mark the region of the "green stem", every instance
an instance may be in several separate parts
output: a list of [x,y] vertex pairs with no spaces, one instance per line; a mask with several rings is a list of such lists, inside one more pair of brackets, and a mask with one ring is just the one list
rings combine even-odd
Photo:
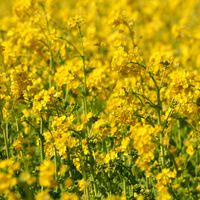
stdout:
[[[162,103],[160,95],[160,91],[161,89],[158,85],[156,81],[152,72],[149,72],[149,75],[153,82],[155,86],[157,97],[157,103],[156,107],[158,119],[157,120],[157,124],[160,125],[162,124],[161,119]],[[163,131],[161,131],[160,136],[160,154],[161,164],[163,168],[165,164],[164,153],[164,149],[163,138],[164,134],[163,136]]]
[[[86,73],[86,67],[84,51],[83,36],[81,29],[81,27],[79,24],[78,28],[81,40],[82,51],[81,60],[82,58],[82,63],[83,79],[83,112],[84,116],[86,116],[88,111],[87,106],[87,90]],[[84,168],[84,172],[83,170],[84,175],[84,179],[86,182],[86,184],[84,188],[84,198],[85,200],[89,200],[90,199],[89,194],[89,189],[87,183],[88,185],[87,181],[88,179],[87,174],[85,170],[85,165]],[[87,126],[86,137],[87,138],[88,138],[88,134],[89,130]]]
[[55,143],[55,139],[51,130],[50,129],[49,127],[48,130],[50,133],[53,141],[54,155],[55,170],[55,179],[57,182],[58,178],[58,164],[59,166],[58,160],[58,156],[57,149]]
[[40,136],[39,140],[40,138],[40,150],[41,162],[43,162],[44,158],[44,145],[43,130],[43,119],[41,116],[40,123],[40,133],[39,138]]
[[182,144],[181,137],[181,127],[180,120],[177,121],[178,131],[178,141],[177,139],[178,143],[178,148],[181,149],[181,142]]
[[[3,123],[2,123],[1,127],[3,131],[4,142],[6,154],[7,159],[9,158],[9,154],[8,141],[7,133],[6,129],[8,128],[4,128]],[[6,122],[6,124],[7,124],[7,123]],[[7,127],[7,126],[6,125],[6,127]]]
[[[123,179],[123,195],[127,196],[126,195],[126,181],[124,177]],[[124,155],[123,154],[123,158],[122,156],[124,166],[126,166],[126,159]]]
[[16,131],[19,132],[19,128],[18,121],[17,117],[15,117],[16,123]]
[[[157,105],[158,121],[158,125],[161,125],[161,111],[162,107],[160,99],[160,90],[161,89],[157,88],[157,99],[158,105]],[[163,135],[164,137],[163,133],[164,133],[163,130],[160,134],[160,147],[161,155],[160,155],[162,167],[166,166],[165,165],[164,152]]]
[[146,176],[146,189],[150,188],[149,187],[149,177]]
[[195,172],[195,176],[198,177],[199,167],[199,156],[198,143],[196,146],[196,161]]
[[[43,162],[44,158],[44,145],[43,130],[43,119],[41,116],[40,121],[40,129],[39,133],[40,145],[40,154],[41,164]],[[44,189],[43,185],[42,187],[41,185],[41,191],[45,190]]]
[[132,43],[133,48],[135,48],[136,45],[134,39],[135,33],[131,28],[127,21],[123,20],[125,21],[123,21],[124,23],[127,27],[129,31],[129,33]]
[[83,62],[83,76],[84,74],[83,81],[83,103],[84,115],[87,115],[88,110],[87,109],[87,90],[86,77],[85,62],[85,57],[83,54],[82,58]]

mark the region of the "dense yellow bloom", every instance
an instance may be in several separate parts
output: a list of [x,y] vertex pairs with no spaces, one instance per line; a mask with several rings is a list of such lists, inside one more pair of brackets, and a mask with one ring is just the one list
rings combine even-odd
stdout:
[[70,63],[65,66],[61,66],[58,68],[56,73],[54,77],[57,84],[60,86],[66,85],[67,89],[68,90],[72,89],[76,90],[79,86],[80,85],[80,81],[78,80],[81,80],[82,74],[81,70],[82,64],[78,62],[74,63]]
[[72,115],[67,118],[67,117],[63,115],[64,116],[58,117],[54,117],[52,123],[52,128],[53,128],[52,132],[46,131],[48,132],[44,132],[45,142],[46,154],[51,157],[55,154],[55,146],[58,153],[62,158],[66,158],[67,156],[67,151],[66,153],[67,148],[71,148],[75,146],[77,144],[77,140],[73,137],[71,136],[72,132],[72,130],[76,130],[73,124],[74,116]]
[[[200,127],[200,55],[199,51],[200,47],[200,0],[168,0],[164,1],[156,0],[151,1],[143,0],[93,0],[13,0],[12,4],[8,1],[0,1],[0,158],[0,199],[20,199],[27,198],[31,195],[35,199],[109,199],[113,200],[134,198],[138,200],[149,199],[200,199],[199,193],[199,159],[200,141],[199,137]],[[10,9],[4,11],[6,7]]]
[[159,127],[157,127],[155,128],[149,125],[143,125],[137,124],[134,126],[132,126],[131,131],[131,135],[134,141],[133,145],[134,147],[138,152],[139,157],[138,158],[136,162],[137,166],[148,173],[147,174],[151,171],[150,170],[149,162],[153,160],[154,158],[154,152],[156,148],[156,145],[154,141],[159,132]]
[[114,53],[114,55],[112,61],[112,70],[116,71],[123,75],[136,75],[141,69],[140,63],[142,62],[142,58],[140,55],[138,51],[138,49],[131,50],[127,52],[125,50],[123,47],[119,47]]
[[17,184],[17,178],[15,176],[15,172],[20,169],[18,168],[20,167],[18,162],[15,162],[15,161],[11,159],[6,159],[8,160],[0,160],[0,194],[7,193]]
[[17,180],[16,178],[11,175],[13,174],[5,174],[0,172],[0,194],[8,192],[9,190],[10,189],[17,184]]
[[6,82],[8,81],[6,77],[6,75],[7,74],[4,73],[0,74],[0,99],[3,99],[5,96],[7,90],[6,86]]
[[163,169],[161,173],[159,173],[156,177],[157,181],[162,182],[163,185],[167,185],[171,180],[169,180],[176,177],[176,171],[170,171],[170,169],[166,168],[164,169]]
[[156,198],[160,200],[164,200],[167,199],[165,200],[171,199],[171,196],[167,188],[167,185],[171,183],[172,179],[174,179],[176,176],[176,171],[171,171],[171,170],[167,168],[163,168],[161,172],[157,174],[156,178],[157,182],[156,187],[159,193],[158,197]]
[[55,171],[55,167],[53,162],[49,160],[44,160],[44,162],[40,165],[39,170],[40,170],[39,177],[39,181],[42,186],[47,187],[54,187],[55,183],[54,176]]
[[55,100],[56,102],[56,98],[58,98],[60,94],[59,92],[55,91],[55,89],[53,88],[48,89],[50,90],[43,90],[38,93],[40,94],[35,95],[33,103],[33,111],[35,112],[39,112],[43,110],[47,110],[50,105],[54,103]]
[[31,86],[32,84],[31,80],[29,79],[28,74],[20,65],[19,67],[18,67],[14,70],[12,71],[11,76],[11,84],[12,82],[11,89],[12,93],[17,99],[19,98],[23,98],[23,95],[29,90],[31,89],[27,86]]
[[0,169],[7,169],[10,174],[12,174],[16,171],[19,170],[20,166],[20,163],[12,159],[7,159],[5,160],[0,160]]

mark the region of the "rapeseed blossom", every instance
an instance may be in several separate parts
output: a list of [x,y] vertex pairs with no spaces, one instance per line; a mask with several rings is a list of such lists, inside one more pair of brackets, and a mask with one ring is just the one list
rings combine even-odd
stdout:
[[123,200],[128,199],[146,200],[189,199],[199,199],[200,161],[199,157],[200,145],[200,70],[200,46],[199,25],[200,1],[185,0],[148,1],[144,0],[96,0],[92,1],[86,0],[53,0],[15,0],[11,1],[0,1],[0,160],[0,199],[8,199],[12,200],[23,199],[59,199],[63,200],[78,199],[92,200],[99,199]]

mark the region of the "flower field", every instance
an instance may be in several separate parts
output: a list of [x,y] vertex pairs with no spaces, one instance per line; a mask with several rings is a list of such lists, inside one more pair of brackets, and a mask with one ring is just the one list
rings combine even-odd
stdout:
[[0,199],[8,200],[123,200],[200,200],[200,16],[200,0],[116,0],[18,0],[8,1],[0,0]]

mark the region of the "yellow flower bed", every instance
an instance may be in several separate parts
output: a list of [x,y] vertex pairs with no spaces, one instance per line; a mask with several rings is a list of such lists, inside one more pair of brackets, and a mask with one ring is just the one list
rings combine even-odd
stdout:
[[200,57],[200,1],[196,0],[117,0],[76,0],[18,0],[2,1],[0,3],[0,199],[19,200],[17,199],[38,200],[60,199],[65,200],[93,200],[108,199],[119,200],[132,199],[141,200],[200,199]]

